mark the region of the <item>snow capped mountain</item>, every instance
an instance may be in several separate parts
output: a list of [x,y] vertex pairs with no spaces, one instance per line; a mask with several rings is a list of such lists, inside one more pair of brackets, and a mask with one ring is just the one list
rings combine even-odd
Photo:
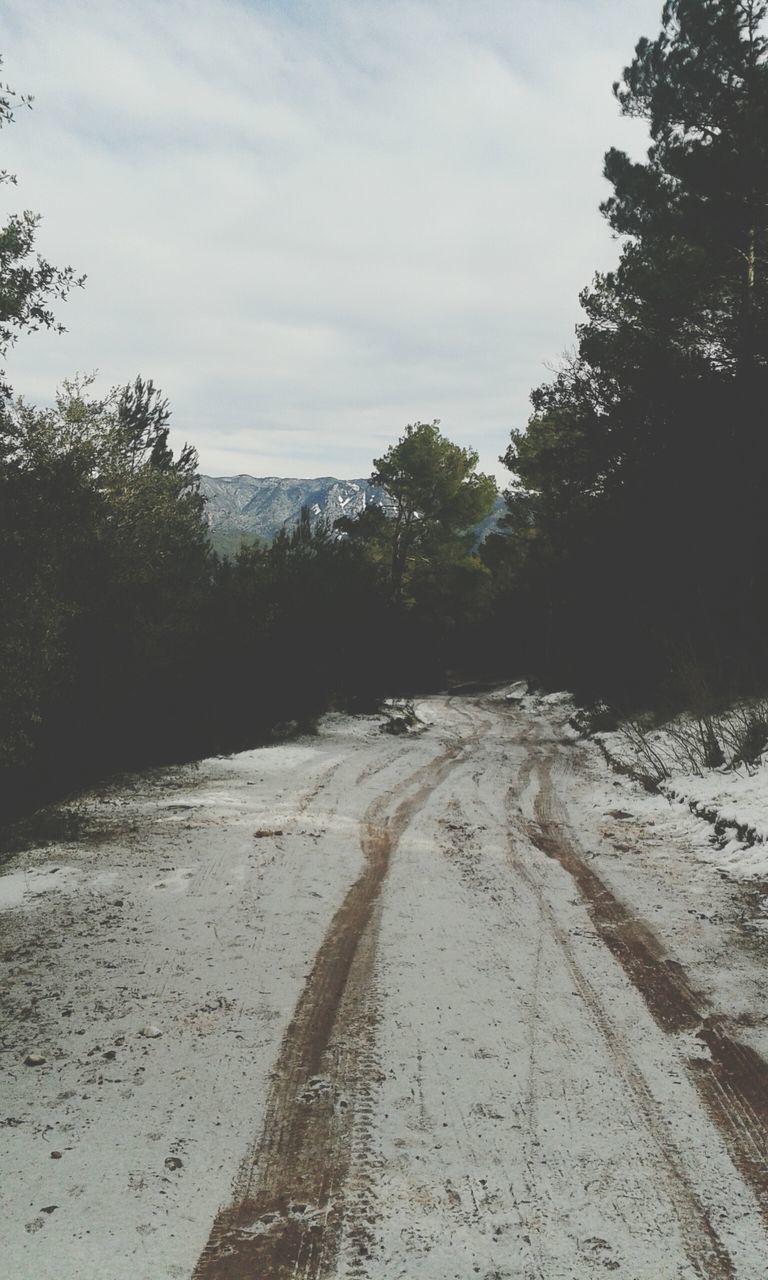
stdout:
[[380,501],[381,495],[366,479],[341,480],[333,477],[299,478],[256,477],[243,474],[231,477],[201,477],[201,491],[206,501],[206,515],[213,538],[245,536],[271,540],[281,528],[291,528],[299,519],[302,507],[308,506],[313,523],[321,519],[332,522],[340,517],[357,515],[370,502]]
[[[303,507],[308,507],[312,524],[324,519],[331,523],[342,516],[355,516],[371,503],[384,505],[386,501],[383,491],[372,486],[367,479],[342,480],[332,477],[306,478],[255,477],[242,474],[230,477],[201,477],[201,491],[206,501],[206,516],[214,546],[221,553],[230,554],[236,551],[243,540],[259,539],[270,542],[281,528],[292,528],[298,521]],[[477,527],[476,536],[478,543],[493,530],[504,509],[503,499],[498,497],[492,514]]]

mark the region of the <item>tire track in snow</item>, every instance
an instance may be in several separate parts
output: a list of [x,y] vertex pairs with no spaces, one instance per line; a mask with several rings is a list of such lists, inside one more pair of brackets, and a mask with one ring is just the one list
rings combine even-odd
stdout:
[[[710,1058],[689,1058],[684,1065],[714,1121],[736,1167],[753,1189],[763,1217],[768,1220],[768,1065],[750,1048],[731,1039],[721,1019],[702,1011],[703,1000],[691,987],[681,966],[667,960],[659,939],[611,891],[579,853],[554,790],[551,773],[552,754],[540,757],[537,767],[539,789],[534,802],[535,820],[525,825],[533,845],[560,864],[574,880],[597,933],[642,996],[657,1025],[667,1034],[691,1032],[709,1049]],[[697,1244],[689,1228],[697,1218],[703,1233],[704,1253],[696,1246],[689,1255],[702,1276],[734,1276],[732,1264],[695,1193],[690,1188],[688,1246]],[[576,965],[573,971],[578,987],[596,1017],[613,1052],[618,1044],[598,996]],[[641,1075],[632,1087],[644,1110],[656,1106]],[[666,1148],[670,1172],[685,1176],[677,1155]],[[567,954],[572,949],[565,934],[560,940]],[[685,1212],[686,1195],[678,1205]],[[627,1060],[631,1072],[637,1069]]]
[[332,921],[285,1033],[270,1089],[263,1129],[244,1161],[236,1181],[233,1202],[218,1213],[207,1244],[195,1270],[193,1280],[282,1280],[288,1277],[312,1278],[330,1274],[337,1258],[348,1209],[356,1215],[345,1235],[345,1252],[360,1262],[349,1274],[359,1273],[373,1241],[366,1218],[373,1219],[368,1131],[373,1109],[371,1071],[375,1058],[376,1007],[373,983],[379,895],[392,855],[410,819],[471,744],[466,739],[450,745],[408,779],[406,794],[387,817],[403,786],[381,796],[369,807],[360,827],[365,866]]
[[692,989],[681,966],[666,959],[663,948],[656,936],[621,903],[578,853],[553,790],[550,759],[539,764],[540,789],[535,804],[537,822],[530,827],[531,838],[541,850],[558,861],[574,880],[596,929],[639,991],[658,1025],[666,1032],[692,1031],[709,1052],[709,1057],[689,1058],[686,1067],[720,1132],[735,1166],[753,1188],[764,1219],[768,1222],[768,1064],[755,1050],[731,1037],[723,1019],[705,1008],[705,999]]
[[[679,1223],[686,1253],[697,1274],[707,1280],[735,1280],[736,1273],[730,1256],[714,1230],[707,1211],[690,1182],[679,1153],[667,1132],[657,1104],[640,1069],[631,1057],[598,992],[578,962],[569,938],[559,925],[542,886],[523,861],[516,846],[513,826],[510,835],[510,860],[516,872],[535,894],[549,933],[557,943],[575,984],[605,1044],[608,1055],[619,1075],[625,1081],[655,1149],[657,1165],[666,1185],[668,1197]],[[551,857],[556,857],[551,832],[545,849],[542,824],[548,821],[544,816],[554,802],[547,788],[548,774],[544,765],[538,773],[543,784],[536,799],[537,824],[527,824],[528,834],[534,845]],[[518,792],[510,794],[510,801],[517,802]],[[530,770],[523,769],[525,781]]]
[[[537,1165],[537,1113],[539,1100],[536,1083],[538,1073],[536,1035],[543,939],[553,939],[593,1024],[605,1045],[606,1057],[618,1079],[624,1083],[633,1102],[639,1124],[648,1137],[648,1147],[665,1195],[679,1226],[684,1250],[696,1274],[706,1280],[735,1280],[736,1273],[732,1259],[714,1229],[707,1209],[692,1183],[683,1160],[665,1124],[662,1113],[643,1074],[610,1014],[598,989],[585,972],[574,951],[569,935],[561,928],[545,886],[523,856],[520,837],[531,839],[538,849],[539,824],[527,822],[520,815],[520,800],[536,773],[537,794],[537,818],[541,818],[542,791],[541,780],[546,764],[539,749],[544,745],[533,735],[520,741],[528,752],[516,771],[516,779],[507,796],[508,826],[508,860],[518,877],[532,892],[541,924],[534,962],[528,1022],[530,1064],[525,1104],[524,1157],[528,1195],[535,1202],[546,1195],[546,1179],[540,1181]],[[532,1238],[533,1255],[528,1263],[532,1273],[545,1280],[549,1265]],[[550,807],[557,802],[548,794],[545,801]]]

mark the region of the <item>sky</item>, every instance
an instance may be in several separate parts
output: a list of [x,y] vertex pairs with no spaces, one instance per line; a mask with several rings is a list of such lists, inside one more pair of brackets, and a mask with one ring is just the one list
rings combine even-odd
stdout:
[[1,214],[27,207],[43,215],[37,247],[53,263],[87,273],[87,284],[58,311],[68,333],[23,337],[6,363],[10,382],[26,399],[45,405],[65,377],[97,371],[100,389],[150,376],[172,403],[172,442],[195,444],[204,474],[363,477],[409,422],[440,420],[445,435],[478,451],[482,468],[508,480],[499,462],[513,427],[525,427],[529,394],[573,344],[580,289],[617,259],[618,248],[597,209],[609,190],[602,176],[602,155],[613,144],[639,155],[647,144],[643,123],[622,119],[611,90],[640,37],[659,30],[661,0],[133,0],[4,0],[0,21],[3,79],[36,100],[0,136],[0,166],[18,174],[18,186],[0,187]]

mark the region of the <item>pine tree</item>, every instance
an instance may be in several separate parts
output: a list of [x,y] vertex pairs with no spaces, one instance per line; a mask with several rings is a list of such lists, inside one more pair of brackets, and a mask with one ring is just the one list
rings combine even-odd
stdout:
[[678,325],[664,335],[724,368],[768,361],[768,272],[768,42],[765,31],[765,0],[671,0],[664,6],[662,31],[656,41],[640,40],[632,63],[614,89],[623,113],[647,120],[653,140],[645,163],[632,163],[625,153],[613,149],[606,155],[605,172],[615,191],[602,207],[613,230],[636,246],[623,263],[628,282],[633,282],[646,313],[660,302],[658,283],[643,277],[649,272],[666,271],[667,317]]
[[[767,528],[762,492],[768,455],[764,408],[768,389],[768,48],[764,0],[667,0],[657,40],[641,40],[615,91],[623,113],[646,119],[652,140],[645,161],[635,162],[617,149],[607,152],[604,171],[614,190],[601,209],[622,243],[619,264],[581,294],[585,318],[577,330],[578,350],[553,381],[533,392],[534,413],[526,433],[515,432],[504,460],[517,480],[512,502],[517,577],[548,635],[551,659],[599,680],[630,666],[659,682],[682,650],[711,665],[734,666],[738,636],[743,649],[738,661],[755,669],[754,637],[765,631]],[[575,654],[568,621],[578,609],[584,616],[581,648]]]
[[409,424],[400,440],[375,461],[370,483],[384,491],[385,507],[369,507],[358,520],[339,520],[338,527],[369,545],[372,554],[384,564],[392,597],[397,601],[442,594],[440,579],[453,578],[463,567],[469,578],[482,576],[482,569],[476,557],[470,556],[474,527],[490,514],[497,492],[493,477],[476,472],[478,453],[455,444],[440,433],[439,422]]

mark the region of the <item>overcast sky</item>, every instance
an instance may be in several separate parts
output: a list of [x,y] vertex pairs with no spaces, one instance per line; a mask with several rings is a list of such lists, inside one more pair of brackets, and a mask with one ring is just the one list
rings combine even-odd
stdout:
[[38,246],[50,260],[88,273],[87,286],[60,311],[69,333],[23,338],[7,363],[14,388],[42,404],[68,374],[97,369],[102,387],[152,376],[172,402],[175,441],[197,445],[204,473],[361,476],[409,421],[441,419],[446,435],[478,449],[484,468],[506,476],[497,461],[512,427],[525,425],[529,392],[572,341],[580,288],[616,258],[617,248],[596,209],[607,189],[601,175],[603,152],[612,144],[637,152],[646,144],[642,125],[621,119],[610,89],[641,35],[658,32],[660,0],[111,0],[4,0],[0,24],[5,79],[18,90],[35,94],[35,107],[2,132],[0,166],[18,172],[19,186],[0,188],[4,212],[25,206],[44,214]]

